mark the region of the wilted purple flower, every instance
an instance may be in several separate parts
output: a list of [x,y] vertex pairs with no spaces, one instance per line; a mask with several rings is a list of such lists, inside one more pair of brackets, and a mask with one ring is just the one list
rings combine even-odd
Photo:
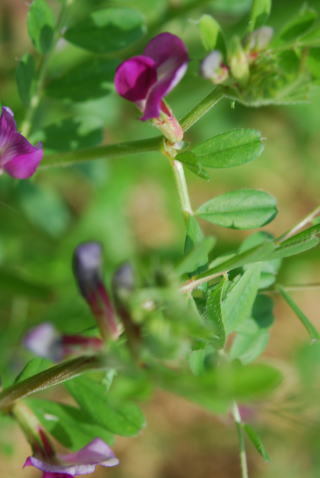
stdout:
[[[92,473],[98,464],[107,467],[111,467],[119,464],[119,460],[115,456],[112,450],[103,440],[96,438],[83,448],[76,452],[67,454],[56,454],[52,448],[50,443],[46,439],[45,447],[38,451],[32,456],[28,457],[24,463],[24,467],[29,466],[33,466],[43,472],[42,478],[71,478],[75,476]],[[43,432],[41,437],[43,442],[45,436]]]
[[13,112],[7,107],[2,107],[2,112],[0,118],[0,172],[4,171],[15,178],[22,179],[28,178],[34,174],[43,156],[43,150],[40,143],[36,146],[32,146],[24,136],[18,132],[14,118]]
[[206,56],[202,62],[200,67],[201,75],[205,78],[211,80],[215,84],[219,84],[223,82],[227,79],[229,74],[228,67],[223,64],[223,57],[221,52],[217,50],[214,50]]
[[35,354],[53,361],[60,361],[68,356],[88,350],[96,350],[102,347],[103,343],[101,339],[94,337],[89,337],[78,335],[70,335],[62,334],[50,323],[44,323],[31,329],[24,339],[24,345]]
[[164,109],[163,98],[173,89],[183,76],[187,68],[188,59],[188,53],[185,45],[179,37],[170,33],[161,33],[152,39],[147,45],[143,52],[143,55],[135,56],[121,63],[117,69],[115,77],[115,87],[119,95],[135,103],[143,113],[142,120],[147,120],[159,117],[161,112],[167,113]]
[[96,242],[87,242],[79,245],[75,250],[73,257],[73,270],[80,292],[87,302],[93,314],[97,320],[101,333],[104,338],[110,336],[114,338],[118,338],[120,331],[115,316],[115,312],[102,278],[102,247],[100,243]]

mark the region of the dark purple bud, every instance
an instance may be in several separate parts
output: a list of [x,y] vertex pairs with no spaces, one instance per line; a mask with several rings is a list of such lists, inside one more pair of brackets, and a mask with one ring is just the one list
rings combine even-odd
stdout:
[[142,120],[148,120],[154,118],[159,118],[162,108],[162,100],[176,85],[181,79],[185,73],[189,59],[186,47],[180,38],[170,33],[161,33],[152,39],[148,44],[144,50],[143,55],[133,57],[121,63],[117,69],[115,77],[115,87],[119,95],[135,103],[143,113]]
[[101,333],[104,338],[111,336],[114,339],[118,337],[120,332],[115,316],[115,312],[102,278],[102,245],[98,242],[86,242],[78,246],[75,250],[73,256],[73,270],[81,295],[84,297],[97,321]]
[[24,339],[24,346],[38,356],[57,362],[62,360],[71,355],[80,354],[89,351],[94,351],[100,349],[103,345],[103,341],[96,337],[89,337],[78,335],[66,335],[60,334],[56,328],[50,323],[43,323],[30,330]]
[[2,112],[0,118],[0,173],[5,172],[15,178],[22,179],[28,178],[34,174],[43,156],[43,150],[41,144],[33,147],[24,136],[18,132],[14,118],[13,112],[7,107],[2,107]]
[[113,276],[112,282],[114,291],[118,295],[123,292],[127,294],[131,292],[134,288],[135,283],[134,276],[134,271],[132,266],[129,262],[125,262],[116,269]]

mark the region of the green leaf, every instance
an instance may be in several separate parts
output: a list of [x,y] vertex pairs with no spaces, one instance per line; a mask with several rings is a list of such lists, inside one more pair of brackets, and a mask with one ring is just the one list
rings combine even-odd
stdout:
[[257,294],[259,283],[259,279],[261,271],[261,263],[257,263],[249,266],[227,295],[222,304],[222,311],[223,321],[227,336],[231,331],[238,330],[242,323],[250,317],[253,305]]
[[177,159],[183,163],[189,170],[197,176],[201,178],[206,180],[210,179],[210,177],[206,171],[201,165],[198,161],[197,157],[194,153],[190,151],[186,151],[186,152],[180,154],[175,158]]
[[316,328],[309,319],[298,306],[291,297],[285,290],[285,289],[280,286],[277,287],[277,288],[283,298],[298,318],[310,336],[311,339],[314,340],[319,341],[320,337],[320,334]]
[[185,256],[177,267],[176,270],[178,274],[192,273],[202,267],[208,263],[208,255],[215,243],[215,239],[212,237],[205,237],[202,241],[195,245],[193,249]]
[[112,444],[114,440],[112,434],[99,424],[94,422],[91,417],[86,415],[79,409],[73,406],[42,399],[28,399],[27,403],[39,420],[45,429],[57,440],[66,447],[72,450],[76,451],[83,447],[96,438],[100,438],[109,444]]
[[219,24],[212,15],[204,14],[200,19],[199,25],[200,31],[200,35],[202,43],[205,49],[209,51],[216,49],[219,33],[221,34],[221,29]]
[[111,432],[123,436],[132,436],[137,434],[145,425],[145,421],[141,411],[136,405],[130,402],[116,403],[112,403],[107,394],[106,388],[101,384],[91,379],[81,377],[73,380],[66,384],[66,386],[69,392],[84,411],[97,423]]
[[60,76],[51,80],[46,88],[47,95],[58,99],[64,99],[79,102],[106,96],[113,90],[113,79],[115,70],[118,62],[113,60],[97,59],[90,59],[75,66]]
[[191,149],[178,155],[177,159],[186,164],[193,162],[195,166],[213,168],[227,168],[241,165],[249,162],[257,158],[262,152],[264,147],[262,142],[261,133],[253,129],[238,129],[217,135]]
[[[310,49],[309,54],[307,58],[307,62],[308,68],[312,75],[316,78],[320,78],[320,48],[314,48]],[[320,29],[319,31],[319,43],[320,41]]]
[[51,9],[48,4],[46,0],[33,0],[28,12],[27,20],[28,28],[29,35],[34,45],[39,52],[44,54],[48,52],[51,47],[53,38],[54,30],[55,18]]
[[251,10],[249,22],[249,31],[252,31],[261,26],[265,24],[269,16],[271,9],[272,4],[272,0],[253,0],[252,8]]
[[[265,288],[270,286],[276,281],[276,277],[278,272],[281,265],[281,259],[275,259],[273,260],[269,260],[262,263],[262,266],[260,278],[259,288]],[[269,234],[264,231],[259,231],[252,234],[245,239],[242,243],[239,249],[239,252],[245,251],[253,247],[266,242],[273,239],[273,236]]]
[[275,247],[273,243],[269,241],[243,252],[239,254],[236,254],[215,266],[211,268],[207,271],[197,276],[197,278],[201,278],[205,277],[221,272],[226,272],[236,268],[245,266],[245,265],[253,263],[262,261],[268,258],[271,254]]
[[251,426],[247,424],[242,425],[248,437],[254,446],[257,451],[266,461],[270,461],[270,457],[266,450],[264,445],[261,439],[255,429]]
[[320,242],[320,238],[318,236],[320,233],[320,224],[317,224],[293,236],[286,240],[281,242],[279,246],[275,249],[271,257],[271,259],[288,257],[294,255],[299,254],[317,246]]
[[276,201],[274,197],[267,193],[262,191],[250,189],[243,189],[236,191],[230,192],[216,197],[203,204],[196,212],[201,218],[218,225],[225,227],[237,229],[247,229],[260,227],[270,222],[276,216],[277,212]]
[[18,375],[13,383],[17,383],[22,381],[45,370],[51,366],[52,366],[52,362],[46,359],[42,358],[34,358],[29,361]]
[[285,42],[294,42],[300,37],[306,33],[312,27],[314,23],[317,18],[317,13],[315,10],[307,8],[303,8],[300,12],[291,19],[284,27],[280,33],[279,36],[280,41]]
[[66,40],[78,46],[95,53],[116,53],[129,47],[142,37],[145,31],[143,19],[140,13],[133,9],[117,8],[109,8],[92,12],[90,15],[68,29],[65,33]]
[[184,253],[187,254],[198,244],[204,239],[204,236],[201,228],[199,224],[197,219],[193,215],[189,215],[186,221],[186,236],[184,248]]
[[214,331],[213,341],[214,345],[218,348],[223,348],[225,343],[226,337],[225,329],[223,321],[222,306],[222,299],[227,281],[223,279],[213,290],[208,293],[206,308],[206,316],[208,320],[213,327]]
[[201,375],[205,370],[205,360],[208,353],[208,352],[205,347],[201,349],[195,350],[191,352],[188,358],[189,363],[192,373],[197,376],[197,375]]
[[245,364],[251,362],[261,354],[267,345],[269,338],[269,329],[273,323],[274,319],[273,314],[273,303],[270,297],[263,295],[258,295],[254,303],[252,313],[252,318],[243,322],[232,344],[229,355],[232,359],[238,359]]
[[75,150],[92,147],[102,142],[103,138],[103,128],[88,131],[83,128],[80,122],[72,118],[68,118],[61,121],[61,122],[48,125],[39,133],[39,140],[41,140],[45,147],[46,151],[62,151],[60,152]]
[[282,374],[275,368],[265,364],[257,364],[241,365],[235,361],[231,366],[229,365],[219,367],[216,372],[218,389],[223,391],[226,396],[230,396],[237,400],[248,400],[264,396],[276,388],[282,382]]
[[35,67],[34,60],[33,56],[29,54],[25,54],[20,60],[17,66],[16,71],[16,79],[18,91],[21,99],[24,104],[28,105],[30,101],[31,93],[32,82],[34,78],[35,71]]

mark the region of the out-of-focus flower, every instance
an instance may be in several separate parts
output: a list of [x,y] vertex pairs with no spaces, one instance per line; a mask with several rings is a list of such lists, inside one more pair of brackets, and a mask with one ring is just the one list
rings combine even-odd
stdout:
[[71,355],[82,353],[86,351],[91,351],[96,350],[102,347],[103,341],[96,337],[89,337],[78,335],[68,335],[62,334],[50,323],[44,323],[31,329],[24,339],[24,345],[35,354],[53,361],[57,362]]
[[227,66],[223,64],[223,57],[221,52],[217,50],[213,50],[212,52],[207,55],[204,59],[201,64],[200,71],[203,77],[210,80],[215,84],[219,84],[224,82],[229,76],[229,71]]
[[43,150],[41,144],[33,147],[24,136],[18,132],[14,118],[13,112],[7,107],[2,107],[2,112],[0,118],[0,172],[4,171],[13,177],[20,179],[24,179],[28,178],[34,174],[43,156]]
[[246,53],[238,37],[233,37],[230,43],[229,64],[233,77],[241,83],[245,83],[249,77],[249,61],[247,57]]
[[245,40],[245,46],[247,50],[251,51],[258,52],[266,48],[270,42],[272,38],[273,34],[273,28],[268,26],[263,26],[254,31],[247,36]]
[[117,69],[115,77],[115,86],[118,93],[123,97],[137,104],[138,108],[143,112],[142,120],[146,120],[159,117],[163,107],[162,102],[163,98],[174,88],[181,79],[187,69],[188,57],[188,53],[185,45],[181,39],[175,35],[168,33],[161,33],[152,39],[148,44],[144,50],[143,55],[133,57],[121,63]]
[[110,447],[102,440],[97,438],[78,451],[73,453],[63,454],[56,454],[51,444],[43,430],[41,430],[41,445],[34,451],[34,455],[27,458],[23,467],[30,466],[35,467],[43,472],[42,478],[71,478],[75,476],[93,473],[97,465],[108,467],[116,466],[119,462]]
[[102,278],[102,247],[100,243],[96,242],[87,242],[79,245],[75,250],[73,256],[73,270],[81,294],[85,299],[97,321],[101,333],[104,338],[111,337],[115,339],[119,336],[120,329],[116,320],[116,315],[111,301]]

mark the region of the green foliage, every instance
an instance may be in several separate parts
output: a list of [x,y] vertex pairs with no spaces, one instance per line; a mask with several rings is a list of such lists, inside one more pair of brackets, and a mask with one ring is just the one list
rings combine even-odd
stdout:
[[24,104],[27,105],[29,104],[31,95],[32,87],[32,83],[34,78],[35,72],[35,68],[34,59],[31,54],[25,54],[20,60],[17,66],[16,71],[16,79],[18,91],[21,99]]
[[267,20],[270,13],[272,4],[272,0],[253,0],[249,23],[249,30],[252,31],[255,29],[260,27],[265,24]]
[[254,301],[256,297],[258,289],[261,270],[261,263],[251,264],[239,279],[235,278],[235,283],[223,302],[222,307],[223,322],[227,333],[228,334],[233,331],[238,330],[242,323],[250,317]]
[[244,189],[217,196],[199,207],[196,213],[202,218],[208,221],[221,226],[237,229],[247,229],[260,227],[268,223],[277,215],[276,199],[266,192],[250,189]]
[[211,16],[206,14],[201,17],[199,22],[200,34],[201,40],[205,49],[209,51],[213,50],[219,46],[219,36],[221,36],[221,29],[219,23],[215,19],[215,18]]
[[72,26],[65,32],[64,37],[70,42],[80,47],[95,53],[103,53],[114,54],[129,47],[135,42],[141,38],[144,33],[145,29],[142,15],[134,9],[110,8],[107,9],[97,10],[89,14],[89,16]]
[[184,163],[188,164],[192,161],[196,166],[212,168],[227,168],[242,165],[255,159],[263,152],[263,145],[260,132],[250,129],[237,129],[213,137],[203,143],[194,147],[189,151],[179,154],[177,159]]
[[90,99],[100,98],[110,94],[113,88],[112,82],[117,62],[113,60],[95,59],[89,59],[71,68],[62,75],[51,80],[47,87],[47,92],[48,96],[59,99],[63,99],[71,101],[80,102],[86,101]]
[[88,442],[96,438],[100,438],[109,444],[112,444],[114,440],[111,433],[97,422],[93,420],[92,416],[87,415],[81,410],[73,406],[42,399],[28,399],[26,404],[31,408],[45,429],[57,440],[63,445],[75,451],[88,444]]
[[33,0],[29,9],[27,23],[28,21],[28,29],[29,35],[34,45],[39,52],[45,54],[50,50],[53,40],[55,19],[53,13],[46,0]]
[[114,403],[109,399],[107,389],[100,383],[88,378],[77,378],[66,384],[67,389],[79,405],[87,413],[88,418],[99,424],[112,433],[125,436],[132,436],[137,434],[145,425],[145,420],[139,408],[133,402]]
[[266,461],[270,461],[270,457],[266,450],[264,445],[260,437],[257,432],[251,425],[245,424],[244,423],[243,427],[248,437],[255,448],[258,452]]
[[206,317],[212,326],[214,333],[212,341],[216,348],[223,348],[225,344],[226,338],[225,327],[223,318],[222,299],[225,290],[227,285],[227,281],[221,280],[219,284],[211,291],[209,291],[207,299],[206,308]]

